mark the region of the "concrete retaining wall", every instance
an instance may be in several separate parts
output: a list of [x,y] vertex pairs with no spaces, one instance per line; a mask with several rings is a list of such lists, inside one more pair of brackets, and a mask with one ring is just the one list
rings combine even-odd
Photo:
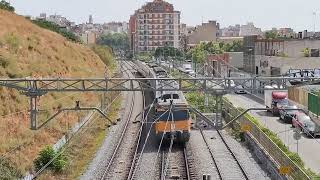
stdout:
[[245,138],[246,144],[249,148],[254,156],[254,157],[266,172],[268,172],[269,176],[273,179],[279,180],[283,180],[287,179],[286,177],[279,174],[278,169],[274,161],[262,147],[255,141],[253,137],[247,134],[244,134]]

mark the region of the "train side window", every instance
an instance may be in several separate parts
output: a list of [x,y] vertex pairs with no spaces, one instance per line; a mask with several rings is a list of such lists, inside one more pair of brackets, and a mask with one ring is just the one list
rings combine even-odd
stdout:
[[179,95],[177,94],[173,94],[173,99],[179,99]]
[[167,99],[171,99],[171,94],[166,94],[162,96],[162,100],[164,100],[166,102]]

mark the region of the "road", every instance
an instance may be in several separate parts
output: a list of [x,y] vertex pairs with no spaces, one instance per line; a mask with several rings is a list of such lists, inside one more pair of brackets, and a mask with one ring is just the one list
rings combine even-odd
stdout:
[[[316,154],[320,151],[320,139],[313,139],[309,138],[304,135],[302,137],[298,142],[293,138],[293,133],[294,135],[293,129],[290,124],[285,124],[279,120],[279,117],[273,117],[271,113],[267,113],[266,111],[258,111],[254,112],[250,112],[250,114],[258,119],[260,123],[278,135],[278,136],[282,141],[284,143],[289,147],[290,151],[294,152],[298,152],[299,156],[303,159],[307,168],[311,168],[315,172],[320,173],[320,155]],[[264,104],[256,98],[254,98],[250,95],[242,95],[228,94],[226,96],[233,105],[246,109],[251,108],[265,108]]]

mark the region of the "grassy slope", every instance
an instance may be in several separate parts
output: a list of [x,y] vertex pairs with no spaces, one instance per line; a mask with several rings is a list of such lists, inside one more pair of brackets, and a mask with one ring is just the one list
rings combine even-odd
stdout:
[[[71,43],[61,36],[55,33],[38,27],[23,17],[4,11],[0,10],[0,78],[9,77],[102,77],[103,75],[105,66],[97,55],[88,48],[79,44]],[[54,143],[73,123],[77,121],[79,114],[73,113],[66,113],[60,116],[47,127],[36,132],[29,130],[28,99],[17,92],[17,91],[4,88],[0,88],[0,130],[2,135],[0,137],[0,155],[5,153],[6,157],[12,162],[13,166],[17,167],[22,173],[32,168],[32,162],[43,146]],[[98,104],[99,100],[97,94],[87,93],[80,94],[80,93],[71,94],[61,93],[52,93],[39,98],[39,107],[42,111],[39,116],[39,120],[44,120],[59,107],[67,107],[74,106],[74,100],[80,100],[83,106],[94,106]],[[20,148],[16,148],[16,146],[23,144]]]

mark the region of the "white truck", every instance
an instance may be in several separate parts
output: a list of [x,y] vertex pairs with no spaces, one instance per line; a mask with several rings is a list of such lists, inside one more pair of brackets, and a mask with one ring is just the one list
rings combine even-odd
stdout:
[[279,115],[279,108],[289,105],[288,98],[288,91],[286,90],[275,90],[274,87],[270,86],[265,86],[266,90],[264,91],[265,97],[265,104],[266,108],[270,108],[272,113],[274,116]]
[[185,72],[187,74],[193,75],[195,73],[192,68],[192,65],[190,64],[183,64],[183,72]]

